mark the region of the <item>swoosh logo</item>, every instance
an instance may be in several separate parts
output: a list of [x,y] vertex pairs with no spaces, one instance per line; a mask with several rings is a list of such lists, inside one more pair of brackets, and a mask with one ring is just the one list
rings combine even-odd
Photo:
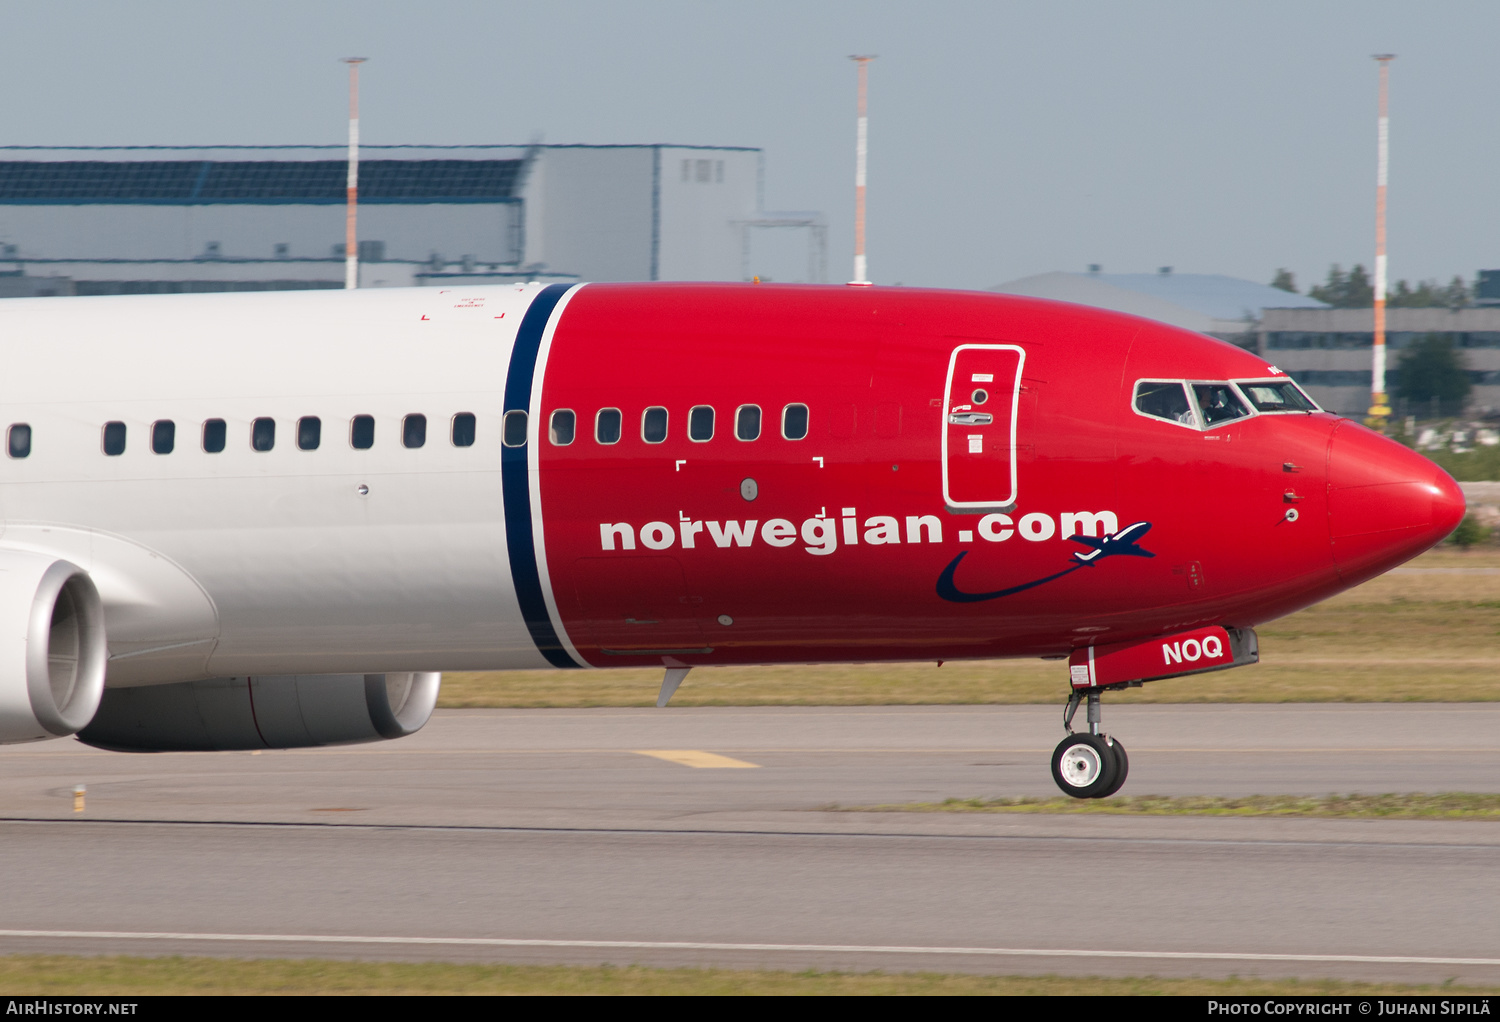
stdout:
[[936,592],[939,597],[949,602],[962,603],[982,602],[1015,594],[1047,583],[1069,574],[1085,566],[1080,563],[1049,576],[1007,588],[986,593],[967,593],[957,588],[954,579],[958,566],[967,555],[967,550],[957,555],[941,574],[936,585]]
[[1137,522],[1116,533],[1097,539],[1090,537],[1069,537],[1074,541],[1090,548],[1089,554],[1074,554],[1075,564],[1052,575],[988,593],[968,593],[958,588],[955,581],[957,569],[969,551],[960,552],[940,575],[936,584],[936,593],[944,601],[959,603],[981,602],[1013,595],[1040,586],[1063,577],[1083,567],[1090,567],[1107,558],[1121,555],[1152,558],[1154,554],[1139,547],[1134,540],[1152,529],[1150,522]]

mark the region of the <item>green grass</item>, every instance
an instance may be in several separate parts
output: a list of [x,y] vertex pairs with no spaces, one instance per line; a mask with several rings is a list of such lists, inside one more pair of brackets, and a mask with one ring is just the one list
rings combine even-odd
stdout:
[[1469,452],[1457,453],[1446,450],[1421,452],[1459,481],[1491,481],[1500,480],[1500,447],[1479,446]]
[[613,995],[1130,995],[1251,996],[1475,994],[1500,992],[1500,987],[1423,986],[1387,983],[1360,983],[1332,980],[1188,979],[1037,976],[985,976],[925,972],[903,973],[802,972],[680,968],[532,966],[306,960],[249,960],[191,957],[0,956],[0,990],[9,996],[104,996],[298,994]]
[[[1112,703],[1500,701],[1500,549],[1485,546],[1463,554],[1447,547],[1422,556],[1408,566],[1437,573],[1386,575],[1308,609],[1260,627],[1262,662],[1256,666],[1175,680],[1161,681],[1109,697]],[[1067,667],[1060,661],[1008,660],[931,663],[698,668],[692,672],[672,701],[672,706],[848,705],[1062,703],[1067,693]],[[653,706],[661,679],[661,669],[612,670],[451,673],[444,678],[440,707]]]
[[[1418,451],[1446,471],[1457,481],[1500,481],[1500,448],[1474,444],[1471,450],[1459,454],[1447,449]],[[1406,434],[1404,421],[1399,417],[1393,417],[1387,435],[1398,442],[1412,448],[1424,428],[1431,427],[1445,434],[1456,428],[1470,428],[1461,420],[1451,418],[1418,422],[1416,434]]]
[[1500,821],[1500,794],[1451,792],[1426,794],[1334,795],[1315,797],[1284,795],[1255,795],[1243,797],[1193,796],[1119,796],[1106,799],[1038,798],[952,798],[941,801],[838,808],[842,811],[1067,814],[1261,816],[1287,817],[1476,820]]

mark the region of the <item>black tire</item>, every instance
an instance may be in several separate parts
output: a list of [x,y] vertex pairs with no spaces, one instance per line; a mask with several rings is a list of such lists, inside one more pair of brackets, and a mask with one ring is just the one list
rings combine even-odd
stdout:
[[1118,792],[1125,782],[1128,776],[1129,762],[1125,749],[1118,739],[1110,737],[1108,741],[1116,764],[1114,779],[1107,787],[1091,797],[1096,798],[1105,798],[1113,795]]
[[1056,748],[1052,757],[1052,774],[1059,788],[1069,796],[1082,799],[1096,797],[1113,783],[1116,772],[1116,757],[1103,737],[1085,733],[1069,735]]

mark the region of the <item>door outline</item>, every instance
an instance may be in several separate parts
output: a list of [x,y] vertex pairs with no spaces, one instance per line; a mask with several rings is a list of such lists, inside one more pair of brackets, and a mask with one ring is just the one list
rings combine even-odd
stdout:
[[[1017,457],[1017,428],[1020,392],[1026,354],[1025,349],[1015,344],[976,344],[957,345],[951,352],[945,382],[942,412],[941,450],[942,494],[946,509],[959,513],[1004,512],[1014,509],[1018,496]],[[1010,485],[1008,497],[1004,502],[984,501],[956,501],[951,498],[949,490],[949,460],[950,408],[952,404],[954,374],[960,353],[969,350],[1004,351],[1015,352],[1018,358],[1010,398],[1010,421],[1009,454]]]

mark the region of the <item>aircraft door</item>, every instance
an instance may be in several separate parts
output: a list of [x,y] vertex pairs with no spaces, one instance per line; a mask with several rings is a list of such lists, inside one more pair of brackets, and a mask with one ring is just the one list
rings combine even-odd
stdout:
[[943,498],[948,509],[964,514],[1008,510],[1017,500],[1016,451],[1016,419],[1024,352],[1019,346],[1000,344],[965,344],[953,349],[947,375],[942,450]]

